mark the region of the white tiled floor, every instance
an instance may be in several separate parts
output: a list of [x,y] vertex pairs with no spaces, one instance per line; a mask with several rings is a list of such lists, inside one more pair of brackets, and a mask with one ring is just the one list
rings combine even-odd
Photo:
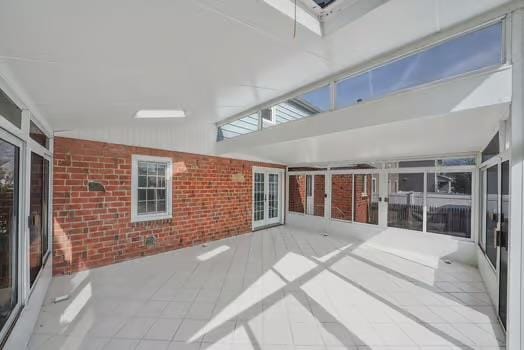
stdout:
[[[284,226],[211,243],[206,248],[200,246],[131,261],[54,279],[31,340],[30,350],[118,349],[229,349],[313,350],[320,349],[504,349],[504,338],[478,272],[475,268],[454,263],[450,265],[443,263],[433,268],[354,242],[344,241],[339,237],[327,237]],[[54,297],[70,293],[69,301],[53,304]]]

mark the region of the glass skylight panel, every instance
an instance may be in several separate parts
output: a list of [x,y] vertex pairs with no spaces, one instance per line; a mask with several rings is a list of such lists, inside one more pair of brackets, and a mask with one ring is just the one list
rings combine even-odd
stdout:
[[332,3],[336,1],[337,0],[313,0],[315,3],[323,9],[330,5]]

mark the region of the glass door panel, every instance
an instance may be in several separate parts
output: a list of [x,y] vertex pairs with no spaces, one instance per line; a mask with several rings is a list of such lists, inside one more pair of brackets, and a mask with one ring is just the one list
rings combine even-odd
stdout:
[[331,211],[331,218],[336,219],[349,221],[353,220],[353,174],[333,174],[332,179]]
[[265,219],[265,197],[264,199],[265,193],[265,174],[262,172],[255,172],[254,177],[254,209],[253,207],[254,213],[254,219],[255,226],[262,225]]
[[18,266],[17,262],[18,240],[18,211],[19,165],[19,147],[0,139],[0,334],[18,303]]
[[500,226],[500,239],[499,243],[500,247],[499,268],[499,316],[504,328],[506,328],[507,310],[507,294],[508,272],[508,250],[509,228],[509,221],[510,213],[509,209],[510,199],[509,182],[510,184],[510,174],[509,161],[504,161],[501,165],[501,203]]
[[268,219],[280,218],[279,191],[279,174],[268,173],[268,180],[269,181],[268,188]]
[[314,180],[313,175],[306,175],[306,214],[311,215],[315,214],[314,213],[314,202],[313,198],[314,188]]
[[424,179],[424,173],[390,173],[388,177],[388,226],[419,231],[423,231]]
[[355,184],[354,188],[355,194],[355,204],[354,221],[356,222],[378,225],[378,174],[354,174],[354,180]]
[[485,220],[484,224],[485,234],[485,252],[488,258],[494,267],[496,267],[497,261],[497,248],[495,240],[495,234],[498,224],[498,208],[499,204],[498,173],[498,165],[494,165],[486,170],[485,199]]
[[29,249],[30,257],[30,283],[33,284],[43,264],[43,260],[48,249],[48,227],[47,223],[48,205],[48,190],[49,162],[39,155],[31,152],[31,164],[29,221],[30,239],[30,245]]
[[324,217],[325,209],[325,175],[314,175],[313,198],[314,206],[314,210],[313,215],[315,216]]

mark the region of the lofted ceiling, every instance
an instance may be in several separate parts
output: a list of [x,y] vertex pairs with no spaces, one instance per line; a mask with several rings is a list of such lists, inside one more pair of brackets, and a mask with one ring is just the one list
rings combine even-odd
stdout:
[[[507,0],[389,0],[347,25],[323,37],[298,24],[296,38],[292,37],[293,21],[263,0],[90,0],[0,0],[0,75],[22,87],[35,110],[47,119],[55,131],[113,127],[148,127],[152,125],[183,130],[191,125],[208,125],[287,92],[430,34],[507,2]],[[184,120],[156,121],[133,120],[133,116],[138,109],[170,109],[183,108],[189,116]]]

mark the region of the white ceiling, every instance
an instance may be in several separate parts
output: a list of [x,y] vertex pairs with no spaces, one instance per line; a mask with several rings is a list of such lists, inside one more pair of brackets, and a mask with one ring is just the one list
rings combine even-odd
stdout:
[[[509,0],[391,0],[361,18],[325,37],[320,37],[299,25],[296,39],[292,38],[292,20],[261,0],[90,0],[0,0],[0,54],[1,74],[23,87],[36,110],[48,120],[54,130],[73,130],[86,128],[158,126],[183,129],[193,123],[212,123],[304,85],[425,36],[504,3]],[[184,108],[190,116],[182,121],[140,121],[131,119],[138,109],[157,109]]]

